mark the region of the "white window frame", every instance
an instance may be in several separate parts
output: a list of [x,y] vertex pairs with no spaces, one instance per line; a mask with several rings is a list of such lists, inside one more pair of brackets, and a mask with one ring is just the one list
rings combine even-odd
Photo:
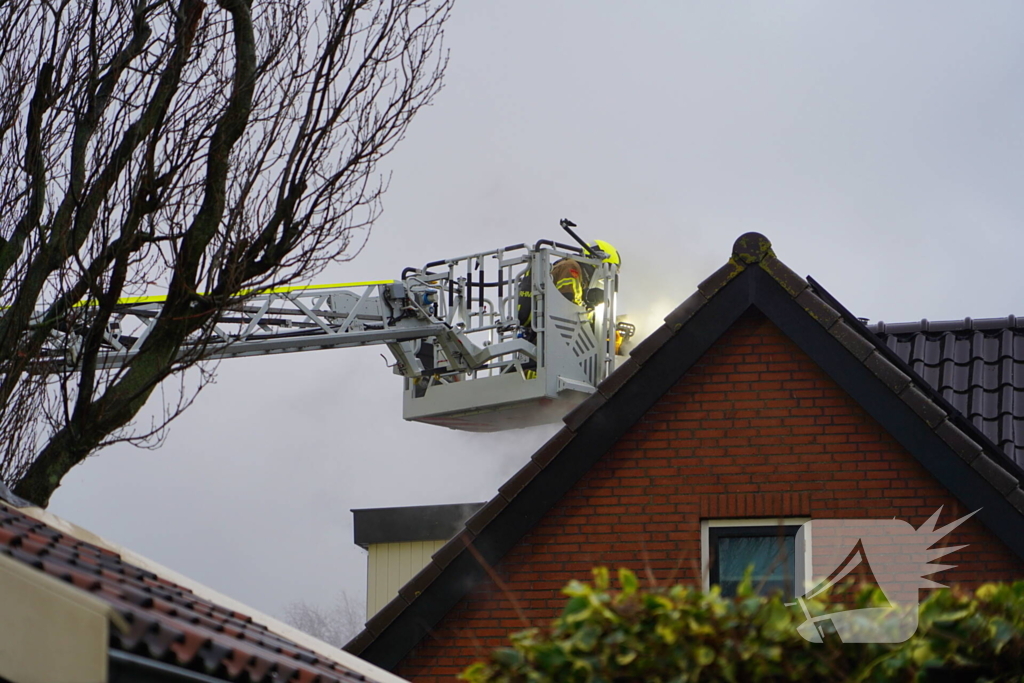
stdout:
[[802,517],[785,517],[778,518],[701,519],[701,537],[701,578],[703,591],[708,591],[710,587],[710,540],[709,529],[713,527],[750,527],[797,526],[801,527],[796,536],[795,547],[796,556],[794,581],[797,595],[802,595],[813,588],[812,581],[812,526],[810,518]]

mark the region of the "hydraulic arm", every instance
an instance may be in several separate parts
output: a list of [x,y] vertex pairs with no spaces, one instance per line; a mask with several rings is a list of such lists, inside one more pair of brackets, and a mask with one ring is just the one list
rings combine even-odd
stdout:
[[[422,268],[406,268],[399,280],[282,288],[244,295],[221,313],[213,326],[195,334],[184,346],[181,353],[199,353],[204,360],[385,344],[395,360],[394,372],[405,377],[404,418],[464,429],[487,431],[552,421],[588,395],[613,368],[616,345],[615,297],[619,267],[600,261],[600,255],[548,240],[532,246],[518,245],[430,263]],[[162,310],[163,297],[143,297],[121,300],[106,330],[98,364],[113,369],[131,363]],[[528,273],[549,273],[554,262],[569,258],[588,264],[593,272],[588,287],[599,292],[600,305],[578,305],[562,296],[548,277],[523,277]],[[68,370],[77,365],[81,340],[73,329],[55,333],[39,367]],[[531,307],[530,324],[523,325],[520,310],[524,304]]]

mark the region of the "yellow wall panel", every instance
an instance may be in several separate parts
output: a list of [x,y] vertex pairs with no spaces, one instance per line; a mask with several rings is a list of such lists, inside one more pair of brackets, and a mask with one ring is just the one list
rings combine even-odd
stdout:
[[369,545],[367,572],[367,619],[373,616],[397,595],[400,588],[429,563],[433,554],[447,542],[445,540],[390,543],[373,544]]

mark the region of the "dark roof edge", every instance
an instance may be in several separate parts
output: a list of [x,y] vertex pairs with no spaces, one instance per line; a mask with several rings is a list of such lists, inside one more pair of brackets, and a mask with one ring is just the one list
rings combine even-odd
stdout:
[[366,549],[370,544],[448,540],[462,529],[465,521],[485,504],[481,502],[469,503],[381,508],[352,509],[354,543]]
[[[472,543],[484,562],[495,564],[661,395],[679,379],[749,307],[756,306],[788,335],[806,338],[793,340],[865,408],[865,397],[881,396],[888,412],[867,410],[934,475],[935,453],[942,450],[948,467],[935,477],[969,505],[983,494],[998,493],[996,504],[987,506],[979,516],[1014,552],[1024,559],[1024,494],[1020,480],[990,456],[1003,454],[987,440],[979,443],[948,419],[949,412],[931,399],[927,383],[913,372],[907,373],[892,361],[893,351],[875,346],[878,339],[842,307],[839,311],[819,295],[818,290],[776,258],[768,239],[755,232],[737,238],[730,260],[701,283],[697,291],[667,316],[664,324],[633,349],[628,360],[598,386],[598,391],[564,417],[565,426],[544,445],[531,458],[466,525],[466,529],[438,551],[427,566],[344,648],[383,668],[393,668],[484,574],[465,546]],[[831,372],[820,360],[834,361]],[[1001,520],[997,512],[1016,516]]]

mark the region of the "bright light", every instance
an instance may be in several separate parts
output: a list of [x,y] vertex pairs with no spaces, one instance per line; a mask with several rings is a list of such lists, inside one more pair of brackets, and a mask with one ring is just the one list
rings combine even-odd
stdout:
[[604,320],[606,306],[605,302],[597,305],[594,309],[595,319],[602,321]]

